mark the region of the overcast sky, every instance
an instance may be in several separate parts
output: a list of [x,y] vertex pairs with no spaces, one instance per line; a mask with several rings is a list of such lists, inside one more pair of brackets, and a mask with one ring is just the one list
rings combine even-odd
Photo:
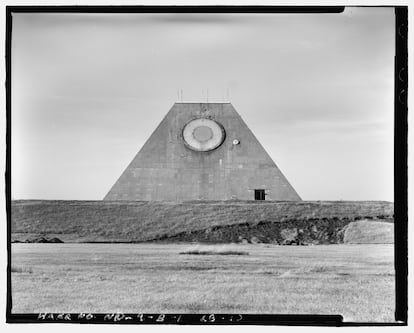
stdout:
[[12,198],[17,199],[102,199],[177,99],[177,89],[183,89],[183,101],[205,101],[207,88],[210,101],[230,100],[236,109],[299,194],[305,200],[393,200],[393,128],[394,10],[390,8],[348,8],[343,14],[242,14],[14,14],[12,36]]

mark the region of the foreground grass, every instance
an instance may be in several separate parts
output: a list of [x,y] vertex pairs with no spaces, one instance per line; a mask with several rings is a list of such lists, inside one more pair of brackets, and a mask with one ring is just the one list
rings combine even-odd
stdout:
[[11,268],[11,272],[14,273],[31,273],[33,272],[31,268],[29,267],[20,267],[12,266]]
[[247,256],[195,256],[178,254],[192,248],[188,245],[118,244],[12,244],[12,263],[17,267],[30,267],[31,273],[26,272],[12,273],[12,283],[13,313],[36,312],[62,312],[203,313],[261,313],[342,314],[347,321],[370,321],[393,322],[394,296],[393,245],[341,245],[294,247],[287,247],[268,245],[232,245],[232,250],[249,252]]
[[180,252],[179,253],[179,254],[184,255],[247,255],[250,254],[246,251],[234,250],[234,246],[222,245],[217,246],[213,246],[209,245],[211,246],[194,246],[184,251]]

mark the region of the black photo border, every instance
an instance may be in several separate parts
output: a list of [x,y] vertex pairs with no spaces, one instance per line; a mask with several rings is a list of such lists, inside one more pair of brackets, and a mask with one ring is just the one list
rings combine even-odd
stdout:
[[408,31],[408,6],[368,6],[372,7],[390,7],[395,9],[394,118],[395,125],[394,130],[394,224],[395,238],[394,247],[396,292],[395,307],[395,323],[344,322],[341,315],[311,315],[289,314],[284,315],[222,314],[135,314],[67,313],[63,314],[55,313],[32,314],[28,313],[12,314],[11,272],[11,67],[12,13],[256,13],[341,13],[345,6],[106,6],[63,6],[6,6],[6,37],[5,41],[6,67],[6,167],[5,173],[7,228],[7,278],[6,323],[52,323],[139,324],[219,325],[280,325],[303,326],[407,326],[407,317],[408,297],[407,292],[408,258],[407,168],[408,112],[407,99],[408,77],[407,35]]

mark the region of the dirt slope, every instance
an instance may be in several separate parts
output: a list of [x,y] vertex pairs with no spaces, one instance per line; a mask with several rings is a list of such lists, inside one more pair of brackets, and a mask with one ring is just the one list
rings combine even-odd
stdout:
[[390,223],[374,221],[357,221],[349,224],[344,233],[344,243],[353,244],[379,244],[394,243],[394,224]]

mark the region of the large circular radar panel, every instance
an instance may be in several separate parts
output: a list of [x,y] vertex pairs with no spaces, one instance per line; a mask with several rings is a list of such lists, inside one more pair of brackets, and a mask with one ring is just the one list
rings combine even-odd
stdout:
[[186,124],[183,130],[183,136],[186,146],[193,150],[198,151],[209,151],[213,150],[221,145],[225,137],[225,133],[224,129],[221,125],[214,121],[209,119],[203,118],[200,118],[193,120]]

